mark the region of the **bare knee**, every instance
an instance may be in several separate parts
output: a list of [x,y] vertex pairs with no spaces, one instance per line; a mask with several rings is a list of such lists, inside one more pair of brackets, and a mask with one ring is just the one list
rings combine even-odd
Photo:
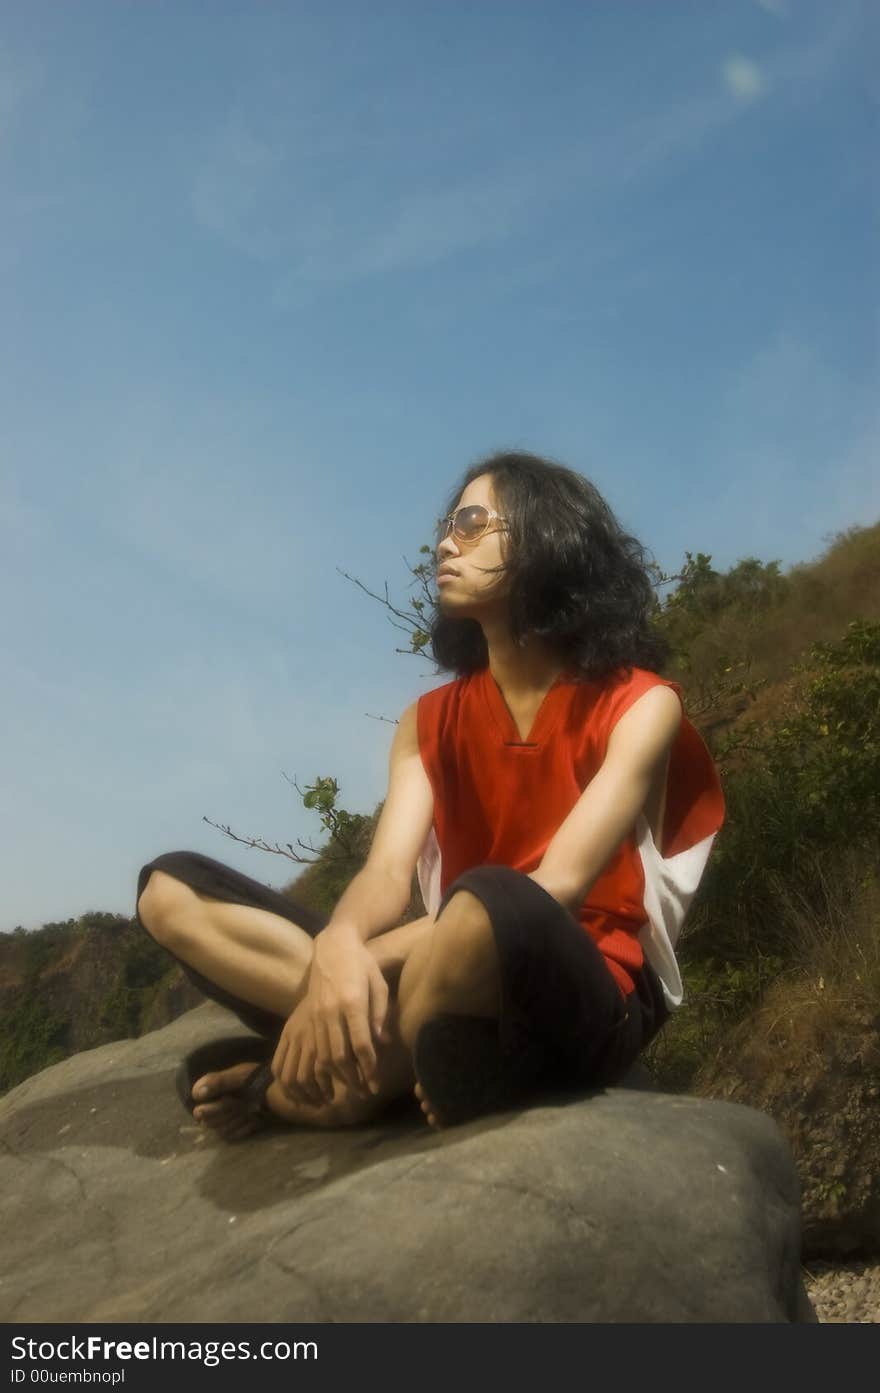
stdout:
[[180,937],[180,912],[187,900],[193,898],[193,892],[183,882],[161,870],[155,868],[150,874],[146,885],[137,902],[137,912],[143,924],[153,938],[166,945]]
[[480,926],[491,926],[488,913],[482,901],[470,891],[462,888],[452,894],[438,919],[438,924],[452,922]]

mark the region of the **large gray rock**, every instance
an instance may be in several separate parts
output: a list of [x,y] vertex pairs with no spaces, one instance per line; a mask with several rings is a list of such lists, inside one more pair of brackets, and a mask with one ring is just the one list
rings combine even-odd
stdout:
[[242,1031],[239,1023],[216,1005],[205,1005],[150,1035],[82,1053],[27,1080],[0,1102],[0,1190],[4,1244],[0,1318],[6,1322],[218,1321],[779,1322],[815,1319],[800,1280],[800,1212],[797,1180],[787,1144],[769,1117],[740,1105],[620,1088],[495,1117],[437,1134],[428,1131],[417,1109],[370,1127],[342,1132],[274,1131],[227,1146],[188,1121],[173,1090],[173,1072],[181,1055],[208,1038]]

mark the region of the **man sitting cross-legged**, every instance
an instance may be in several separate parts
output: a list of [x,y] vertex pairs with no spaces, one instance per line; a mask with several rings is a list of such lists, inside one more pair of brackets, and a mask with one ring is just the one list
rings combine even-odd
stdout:
[[[581,1089],[618,1080],[682,997],[672,945],[725,814],[715,763],[682,709],[680,687],[656,674],[666,649],[649,624],[650,584],[634,548],[593,486],[579,474],[534,456],[505,453],[470,469],[452,495],[437,538],[437,602],[430,636],[438,665],[458,675],[406,708],[393,739],[387,795],[366,864],[327,919],[204,855],[173,851],[143,866],[138,884],[137,916],[207,994],[233,1008],[267,1043],[232,1059],[196,1051],[185,1096],[196,1118],[230,1140],[245,1136],[269,1119],[301,1125],[336,1126],[362,1123],[414,1088],[427,1121],[437,1127],[525,1099],[541,1084]],[[400,927],[417,865],[428,914]]]

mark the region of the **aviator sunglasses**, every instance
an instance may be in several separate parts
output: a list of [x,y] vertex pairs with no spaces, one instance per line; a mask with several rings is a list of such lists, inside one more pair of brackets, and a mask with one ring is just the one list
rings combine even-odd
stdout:
[[438,519],[439,540],[444,540],[451,533],[457,541],[474,542],[480,539],[490,528],[493,521],[503,525],[497,530],[508,530],[506,520],[496,512],[482,505],[468,505],[460,508],[446,518]]

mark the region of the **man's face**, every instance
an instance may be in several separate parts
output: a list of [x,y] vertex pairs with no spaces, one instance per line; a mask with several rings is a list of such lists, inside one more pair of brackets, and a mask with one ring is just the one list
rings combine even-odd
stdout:
[[[442,613],[450,617],[473,617],[479,619],[480,615],[495,610],[505,599],[509,589],[507,575],[486,574],[484,570],[502,564],[507,554],[508,536],[497,520],[492,520],[489,531],[475,542],[460,541],[451,532],[437,547],[438,576],[437,581],[438,605]],[[486,474],[475,479],[466,487],[454,509],[480,504],[496,512],[501,512],[494,495],[490,475]]]

